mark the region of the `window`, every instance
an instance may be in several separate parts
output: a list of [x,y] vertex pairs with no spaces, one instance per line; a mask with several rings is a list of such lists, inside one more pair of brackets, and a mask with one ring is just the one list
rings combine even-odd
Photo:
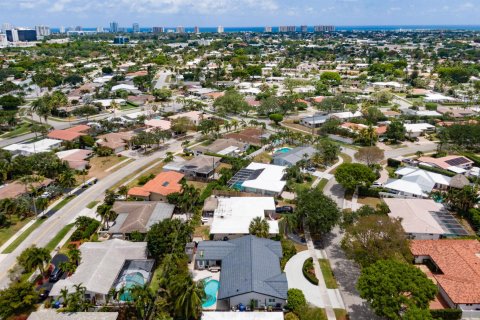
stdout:
[[273,298],[269,298],[268,301],[270,303],[274,303],[275,301],[275,299]]

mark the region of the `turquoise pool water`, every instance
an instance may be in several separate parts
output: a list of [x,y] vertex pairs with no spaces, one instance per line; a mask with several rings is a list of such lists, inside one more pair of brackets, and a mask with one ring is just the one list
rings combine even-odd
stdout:
[[120,296],[120,300],[123,301],[130,301],[132,300],[131,295],[129,289],[137,285],[142,286],[145,284],[145,280],[142,274],[137,272],[131,274],[127,274],[124,279],[125,283],[124,288],[125,288],[125,292]]
[[286,153],[290,151],[291,149],[292,148],[285,147],[283,148],[278,149],[274,152],[277,153]]
[[202,304],[202,308],[207,308],[215,304],[217,299],[216,300],[218,290],[219,288],[219,281],[215,280],[207,280],[209,281],[205,282],[204,290],[206,294],[206,297]]

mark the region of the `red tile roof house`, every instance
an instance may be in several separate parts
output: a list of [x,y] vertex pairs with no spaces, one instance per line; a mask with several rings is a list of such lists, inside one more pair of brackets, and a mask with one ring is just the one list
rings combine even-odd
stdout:
[[59,130],[53,130],[48,133],[48,138],[53,139],[65,141],[73,141],[79,138],[80,136],[85,135],[88,130],[90,130],[90,127],[86,125],[78,125],[67,129]]
[[97,145],[111,149],[112,149],[114,153],[118,153],[124,151],[128,147],[129,143],[135,135],[132,131],[124,132],[110,133],[98,136]]
[[148,201],[166,201],[169,194],[180,192],[182,191],[182,186],[179,182],[184,178],[184,174],[173,171],[167,171],[159,174],[153,179],[147,182],[144,186],[131,188],[128,192],[129,196],[134,198],[141,199]]
[[[437,283],[441,297],[446,301],[450,308],[458,308],[464,310],[475,310],[480,309],[480,242],[476,240],[461,240],[450,239],[446,240],[412,240],[410,246],[416,264],[426,264],[432,273],[434,279]],[[480,311],[476,311],[476,315],[480,317]]]

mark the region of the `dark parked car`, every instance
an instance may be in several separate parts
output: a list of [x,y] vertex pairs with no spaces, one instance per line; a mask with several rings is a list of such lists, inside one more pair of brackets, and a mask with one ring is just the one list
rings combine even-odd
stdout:
[[43,301],[48,298],[50,291],[50,290],[45,289],[41,289],[40,292],[39,297],[41,302],[42,301]]
[[281,206],[276,208],[276,213],[293,213],[293,207],[291,206]]
[[63,273],[63,272],[60,268],[56,267],[55,267],[51,274],[49,278],[49,282],[57,282],[62,277]]

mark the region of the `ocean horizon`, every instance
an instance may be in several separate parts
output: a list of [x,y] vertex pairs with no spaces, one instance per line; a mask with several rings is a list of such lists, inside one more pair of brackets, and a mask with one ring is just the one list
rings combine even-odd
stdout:
[[[459,31],[463,30],[468,31],[480,31],[480,25],[379,25],[349,26],[347,25],[343,26],[339,25],[335,27],[337,31],[413,31],[420,31],[424,30],[429,31],[439,30],[452,31]],[[224,27],[224,32],[227,33],[248,32],[263,33],[265,27]],[[217,33],[217,27],[198,27],[201,33]],[[153,27],[141,27],[139,32],[151,32]],[[96,31],[97,27],[86,27],[81,29],[84,31]],[[194,33],[194,27],[184,27],[186,33]],[[279,26],[272,26],[272,33],[279,33]],[[307,32],[314,32],[314,26],[307,26]],[[165,31],[175,30],[177,27],[163,27]],[[52,32],[59,32],[60,30],[59,26],[54,28],[51,28]],[[124,28],[120,27],[127,32],[132,32],[132,27]],[[300,30],[300,26],[296,26],[298,33]],[[108,30],[108,27],[104,27],[104,30]]]

